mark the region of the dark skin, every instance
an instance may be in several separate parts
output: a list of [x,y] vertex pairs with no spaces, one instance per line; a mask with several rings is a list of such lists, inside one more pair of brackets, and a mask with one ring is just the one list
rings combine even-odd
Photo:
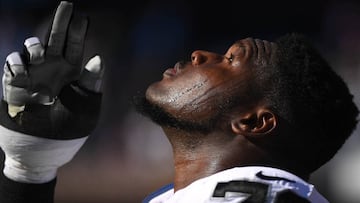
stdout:
[[[265,62],[270,60],[276,48],[275,44],[262,40],[248,38],[235,42],[224,55],[200,50],[194,51],[191,56],[191,63],[177,63],[174,68],[170,68],[164,72],[162,80],[154,83],[147,88],[146,97],[148,101],[161,107],[168,113],[176,118],[188,121],[207,120],[220,114],[216,129],[209,133],[183,130],[165,126],[162,127],[172,146],[173,150],[175,172],[174,189],[176,191],[185,187],[196,180],[226,169],[234,167],[252,165],[277,166],[287,169],[276,162],[276,158],[272,157],[268,150],[264,150],[262,143],[268,142],[271,137],[280,132],[277,125],[278,118],[270,109],[262,99],[260,92],[256,91],[254,84],[253,68],[258,65],[258,58]],[[237,94],[237,102],[235,107],[228,111],[222,112],[219,107],[225,100],[229,100]]]

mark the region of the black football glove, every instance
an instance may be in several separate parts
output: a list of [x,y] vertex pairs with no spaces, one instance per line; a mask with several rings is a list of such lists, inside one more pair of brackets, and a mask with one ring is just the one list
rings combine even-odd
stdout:
[[30,183],[45,183],[55,178],[58,168],[71,160],[84,143],[96,126],[100,114],[101,100],[101,86],[104,68],[101,58],[97,55],[90,59],[83,68],[82,64],[83,60],[84,45],[88,24],[88,18],[76,15],[73,11],[73,3],[62,1],[56,10],[45,47],[36,36],[25,40],[23,53],[15,52],[11,53],[6,59],[2,81],[3,97],[0,106],[0,146],[5,154],[5,160],[4,175],[15,181]]

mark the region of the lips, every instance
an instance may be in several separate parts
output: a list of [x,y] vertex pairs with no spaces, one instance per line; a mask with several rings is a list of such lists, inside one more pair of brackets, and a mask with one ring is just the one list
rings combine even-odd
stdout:
[[183,66],[183,62],[177,62],[173,68],[170,68],[166,70],[165,71],[163,74],[164,77],[172,77],[177,75],[181,70]]
[[163,74],[164,77],[171,77],[175,76],[177,72],[175,68],[170,68],[166,70]]

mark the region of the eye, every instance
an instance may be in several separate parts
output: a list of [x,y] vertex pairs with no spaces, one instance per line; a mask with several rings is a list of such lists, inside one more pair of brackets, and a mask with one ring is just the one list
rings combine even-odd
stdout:
[[226,58],[231,64],[233,61],[234,57],[235,56],[231,53],[229,57],[226,57]]

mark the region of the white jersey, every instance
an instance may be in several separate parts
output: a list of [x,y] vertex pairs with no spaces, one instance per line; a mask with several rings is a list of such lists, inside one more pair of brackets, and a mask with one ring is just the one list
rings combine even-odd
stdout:
[[290,173],[283,170],[267,167],[238,167],[225,170],[204,178],[195,181],[183,189],[175,192],[171,184],[154,193],[144,200],[143,203],[243,203],[276,203],[280,202],[293,203],[328,203],[328,201],[317,191],[313,185]]

